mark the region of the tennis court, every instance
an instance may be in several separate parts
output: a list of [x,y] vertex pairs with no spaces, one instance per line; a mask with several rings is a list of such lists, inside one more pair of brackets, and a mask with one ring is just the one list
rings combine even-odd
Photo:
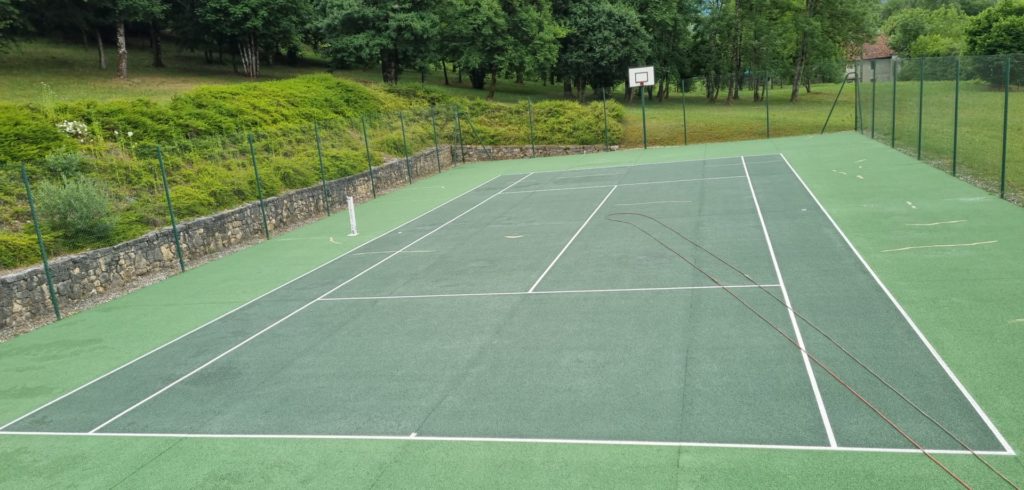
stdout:
[[108,436],[387,439],[790,448],[854,451],[1014,454],[1010,446],[780,153],[501,175],[3,426],[0,432]]

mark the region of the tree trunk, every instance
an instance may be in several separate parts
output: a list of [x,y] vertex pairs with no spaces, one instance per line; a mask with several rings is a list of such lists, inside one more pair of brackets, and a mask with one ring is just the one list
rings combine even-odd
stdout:
[[398,64],[399,62],[396,49],[392,48],[383,48],[381,52],[381,60],[382,78],[384,83],[395,84],[398,82]]
[[524,84],[525,82],[525,75],[524,70],[520,69],[517,69],[515,75],[516,73],[515,83],[518,84]]
[[[809,44],[809,37],[806,25],[801,35],[800,44],[794,60],[794,68],[792,82],[792,87],[790,101],[797,102],[799,98],[799,90],[803,73],[808,56]],[[808,18],[804,21],[809,21],[813,18],[817,0],[806,0],[806,10],[805,14]]]
[[151,43],[153,52],[153,67],[157,68],[161,68],[165,67],[162,57],[162,49],[160,27],[155,22],[150,24]]
[[805,88],[807,93],[811,93],[811,81],[809,78],[805,78],[804,83]]
[[123,80],[127,80],[128,76],[128,57],[125,33],[125,25],[124,21],[119,19],[117,22],[117,51],[118,55],[117,66],[117,77]]
[[762,100],[760,92],[760,81],[757,77],[753,77],[752,83],[753,93],[753,101],[758,102]]
[[496,89],[497,72],[497,68],[492,68],[490,75],[491,75],[491,81],[487,98],[489,100],[493,100]]
[[447,87],[449,84],[449,80],[447,67],[446,62],[442,60],[441,63],[443,71],[444,77],[444,83]]
[[260,52],[258,42],[255,34],[248,34],[239,44],[239,54],[244,74],[251,79],[255,79],[259,76],[260,70]]
[[103,42],[102,36],[100,30],[97,28],[95,31],[96,40],[97,44],[99,60],[99,66],[101,70],[105,70],[107,67]]
[[573,89],[572,80],[567,76],[563,76],[562,80],[563,84],[563,97],[570,100],[573,96]]
[[487,72],[482,68],[476,67],[478,68],[471,69],[469,73],[471,84],[474,89],[482,90],[485,88]]

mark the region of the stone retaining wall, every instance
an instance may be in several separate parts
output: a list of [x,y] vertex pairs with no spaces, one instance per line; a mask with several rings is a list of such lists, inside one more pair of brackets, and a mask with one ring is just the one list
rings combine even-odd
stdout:
[[[62,311],[65,316],[163,279],[177,272],[179,268],[170,227],[113,246],[58,258],[50,262],[53,279]],[[344,210],[345,196],[353,196],[358,203],[407,185],[409,172],[416,180],[463,162],[528,158],[535,152],[529,147],[492,147],[466,146],[461,148],[445,145],[438,151],[428,150],[409,157],[408,167],[405,158],[389,161],[373,169],[373,182],[366,172],[327,182],[332,209]],[[192,267],[264,239],[259,202],[254,202],[234,209],[178,224],[186,267]],[[0,341],[54,320],[42,267],[36,266],[0,277]],[[265,199],[268,228],[273,235],[320,218],[325,214],[322,186],[317,185]],[[537,146],[536,156],[551,156],[598,152],[604,149],[600,146]]]

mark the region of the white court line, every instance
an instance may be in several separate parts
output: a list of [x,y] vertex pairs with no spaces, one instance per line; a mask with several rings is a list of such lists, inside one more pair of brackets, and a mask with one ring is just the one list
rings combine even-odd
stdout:
[[461,293],[410,295],[375,296],[322,298],[321,301],[383,300],[406,299],[470,297],[507,296],[566,294],[583,294],[629,292],[673,291],[688,290],[733,289],[780,287],[776,284],[744,284],[744,285],[659,287],[574,290],[524,291],[477,293]]
[[555,188],[530,190],[512,191],[507,192],[503,194],[515,194],[539,192],[564,191],[573,190],[587,189],[606,188],[616,186],[627,186],[650,185],[685,182],[691,182],[730,179],[741,179],[745,176],[740,175],[736,176],[710,177],[701,178],[680,179],[657,181],[651,181],[632,183],[611,184],[573,187]]
[[681,203],[692,203],[692,201],[684,200],[671,200],[667,201],[655,201],[647,202],[625,203],[619,203],[615,206],[628,206],[641,205],[658,204]]
[[937,248],[973,247],[974,246],[998,243],[997,239],[996,240],[985,241],[968,243],[958,244],[939,244],[933,245],[911,246],[893,249],[882,250],[883,253],[890,252],[895,252],[920,249]]
[[202,329],[272,293],[291,284],[300,279],[358,250],[382,237],[387,235],[468,194],[501,177],[496,176],[475,187],[446,201],[431,209],[389,230],[306,272],[254,298],[219,316],[153,349],[117,367],[94,379],[40,406],[0,427],[0,431],[56,403],[101,380],[186,337]]
[[578,229],[548,266],[529,289],[528,292],[532,293],[544,278],[546,275],[579,235],[617,188],[619,187],[614,185]]
[[783,160],[824,214],[848,246],[878,285],[897,309],[936,361],[961,392],[1008,454],[1014,454],[1013,450],[1006,440],[974,398],[953,372],[899,302],[885,285],[831,216],[784,155],[780,154]]
[[[92,433],[70,432],[28,432],[0,431],[0,436],[50,436],[148,438],[215,439],[261,439],[310,440],[399,441],[462,442],[546,444],[580,445],[640,446],[683,447],[737,449],[755,449],[844,452],[920,454],[920,450],[908,448],[887,448],[761,444],[664,441],[542,438],[479,437],[457,436],[426,436],[415,433],[407,435],[378,435],[288,434],[204,434],[182,433],[124,433],[108,432]],[[1014,456],[1013,452],[997,451],[973,451],[942,449],[925,449],[931,454],[961,455]]]
[[[590,167],[585,167],[569,169],[555,170],[545,170],[532,172],[535,174],[560,173],[565,173],[607,169],[624,168],[629,168],[660,165],[686,164],[703,163],[719,160],[738,159],[740,156],[728,156],[724,157],[718,157],[688,160],[670,160],[658,162],[625,164]],[[770,155],[754,155],[757,156],[772,156]],[[520,175],[518,174],[506,174],[509,175]]]
[[[352,254],[353,255],[364,255],[385,254],[390,254],[398,252],[396,251],[372,251],[370,252],[363,252]],[[406,250],[401,253],[433,253],[436,251],[428,250]]]
[[332,288],[317,298],[309,302],[242,341],[231,348],[210,360],[128,408],[91,430],[90,433],[94,433],[145,403],[163,393],[256,338],[297,314],[316,302],[367,273],[396,255],[428,237],[465,215],[489,201],[505,190],[517,184],[532,174],[528,174],[511,184],[418,238],[399,250],[389,255],[338,285]]
[[788,313],[812,390],[826,433],[830,447],[837,447],[835,436],[820,391],[792,305],[787,289],[785,285],[773,246],[759,203],[755,190],[746,165],[745,159],[741,156],[741,159],[756,210],[775,272],[781,289],[784,303]]
[[965,219],[960,220],[942,221],[938,222],[926,223],[915,223],[907,224],[907,226],[934,226],[946,224],[954,224],[968,221]]

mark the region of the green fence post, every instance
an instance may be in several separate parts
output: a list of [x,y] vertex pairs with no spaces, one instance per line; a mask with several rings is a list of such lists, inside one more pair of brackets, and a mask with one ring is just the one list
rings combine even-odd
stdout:
[[764,80],[764,88],[763,86],[764,94],[765,112],[766,134],[766,138],[770,140],[770,113],[769,102],[768,98],[769,92],[768,88],[769,78],[768,74],[766,72]]
[[254,137],[252,133],[248,133],[248,142],[250,150],[250,154],[254,172],[259,202],[259,206],[261,211],[263,230],[264,230],[266,239],[269,240],[270,238],[268,223],[262,189],[262,184],[259,174],[257,160],[254,145]]
[[922,57],[919,61],[919,105],[918,124],[917,147],[917,159],[921,161],[922,153],[923,125],[923,103],[924,81],[924,60]]
[[185,266],[182,248],[180,241],[180,235],[176,223],[176,218],[172,202],[161,146],[157,145],[156,152],[162,179],[163,186],[165,193],[165,198],[168,210],[176,252],[181,272],[185,272]]
[[327,216],[331,216],[331,205],[329,193],[326,183],[325,166],[322,151],[322,146],[318,121],[314,119],[314,127],[315,139],[317,150],[317,154],[319,162],[319,166],[322,188],[322,193],[326,211]]
[[535,139],[534,116],[532,104],[532,100],[528,98],[528,115],[530,136],[531,152],[531,158],[536,157]]
[[409,184],[413,183],[412,182],[412,174],[409,150],[407,142],[406,131],[404,117],[403,112],[398,113],[399,116],[402,134],[403,142],[403,149],[406,162],[407,172],[407,179]]
[[372,196],[376,198],[375,180],[373,171],[372,158],[368,140],[368,136],[366,120],[365,116],[361,117],[362,131],[364,139],[364,143],[368,165],[368,169],[370,178]]
[[36,211],[35,204],[25,164],[22,164],[21,171],[22,180],[27,194],[30,208],[30,212],[40,254],[42,261],[44,273],[47,283],[50,300],[57,320],[61,320],[62,316],[53,281],[52,274],[50,269],[45,245],[42,236]]
[[683,127],[684,145],[688,145],[688,133],[687,120],[686,99],[685,101],[686,93],[686,79],[682,79],[681,97],[682,101],[683,121]]
[[1011,67],[1011,57],[1007,55],[1004,62],[1004,117],[1003,124],[1002,149],[1000,179],[1000,198],[1005,198],[1006,176],[1007,143],[1008,129],[1008,117],[1009,95]]
[[877,86],[876,61],[872,59],[870,64],[872,77],[871,83],[872,85],[872,93],[871,116],[871,138],[875,139],[876,104],[877,92]]
[[855,122],[855,126],[854,130],[858,132],[862,132],[863,123],[862,125],[860,105],[861,104],[860,95],[860,85],[859,64],[854,63],[854,78],[855,106],[854,110]]
[[607,111],[606,88],[603,86],[601,90],[602,98],[603,120],[604,124],[604,129],[603,131],[605,151],[609,151],[610,149],[609,131]]
[[958,145],[958,128],[959,106],[960,87],[961,67],[961,60],[959,55],[956,60],[955,88],[954,103],[953,139],[952,160],[952,167],[951,172],[954,177],[957,173]]
[[642,129],[643,145],[644,149],[647,149],[647,129],[646,120],[645,97],[645,88],[641,83],[640,90],[641,99],[642,117]]
[[465,155],[464,142],[462,133],[461,128],[461,123],[459,115],[459,111],[457,106],[454,107],[454,112],[456,127],[456,138],[459,146],[460,152],[461,162],[465,164]]
[[891,124],[891,147],[895,148],[896,128],[896,106],[897,84],[897,79],[898,63],[896,58],[890,58],[891,62],[891,75],[893,87],[892,92],[892,101]]
[[442,169],[441,165],[440,156],[439,143],[437,130],[435,116],[435,110],[433,104],[430,107],[430,115],[432,127],[433,137],[435,148],[435,158],[437,165],[438,173],[441,173]]

